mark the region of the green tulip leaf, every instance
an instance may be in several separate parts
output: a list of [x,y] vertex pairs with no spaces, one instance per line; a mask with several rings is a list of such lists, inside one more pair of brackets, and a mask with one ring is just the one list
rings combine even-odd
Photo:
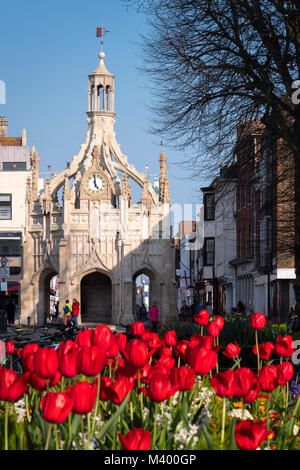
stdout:
[[123,401],[121,405],[120,404],[116,411],[111,417],[105,424],[102,428],[98,436],[97,436],[99,441],[109,432],[110,432],[112,428],[115,424],[117,422],[118,418],[123,412],[128,402],[130,395],[131,392],[129,392],[126,397]]

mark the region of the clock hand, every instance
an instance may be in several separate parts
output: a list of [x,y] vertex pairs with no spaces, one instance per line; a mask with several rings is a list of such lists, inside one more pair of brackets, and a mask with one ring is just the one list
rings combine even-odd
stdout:
[[99,189],[99,188],[96,182],[96,175],[94,175],[94,184],[97,189]]

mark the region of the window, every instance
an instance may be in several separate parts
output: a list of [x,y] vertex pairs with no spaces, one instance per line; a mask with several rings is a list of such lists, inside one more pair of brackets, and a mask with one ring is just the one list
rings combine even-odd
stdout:
[[214,259],[215,243],[215,239],[213,238],[205,238],[204,247],[204,265],[209,266],[213,265],[214,263]]
[[26,170],[26,162],[3,162],[3,170],[10,171]]
[[11,194],[0,194],[0,220],[4,220],[11,219],[12,217],[12,198]]
[[204,199],[204,220],[214,220],[215,218],[215,198],[214,193],[205,193],[204,196],[203,201]]

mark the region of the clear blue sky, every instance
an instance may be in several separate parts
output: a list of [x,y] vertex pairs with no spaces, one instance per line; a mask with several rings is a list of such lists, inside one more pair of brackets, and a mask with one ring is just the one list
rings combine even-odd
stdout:
[[[0,115],[9,118],[8,136],[19,136],[22,129],[26,127],[29,146],[36,145],[40,158],[40,171],[45,172],[49,163],[55,172],[60,172],[78,151],[85,138],[87,127],[86,119],[87,101],[87,77],[98,65],[99,40],[96,36],[96,27],[102,25],[111,32],[105,36],[104,49],[106,55],[105,64],[109,71],[115,75],[116,89],[115,93],[116,135],[122,151],[139,171],[143,171],[146,163],[150,164],[150,174],[156,174],[159,170],[158,158],[160,151],[160,138],[147,132],[152,117],[147,109],[151,99],[149,91],[145,86],[146,78],[137,68],[141,63],[141,52],[138,46],[139,34],[146,29],[145,17],[133,10],[127,10],[120,0],[65,0],[46,2],[34,0],[12,0],[2,3],[0,13],[1,48],[0,79],[5,81],[7,89],[6,105],[0,104]],[[172,203],[185,204],[199,202],[201,195],[199,189],[203,182],[189,181],[188,176],[176,162],[180,162],[181,154],[165,147],[170,168],[169,173]]]

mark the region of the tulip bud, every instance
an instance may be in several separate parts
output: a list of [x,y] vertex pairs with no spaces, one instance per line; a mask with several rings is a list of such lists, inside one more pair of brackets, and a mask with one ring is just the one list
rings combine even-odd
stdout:
[[250,320],[252,328],[258,330],[262,329],[264,327],[266,323],[266,319],[265,315],[258,312],[251,314],[251,318]]
[[14,354],[15,352],[15,343],[14,345],[13,341],[8,341],[5,343],[6,349],[6,354]]
[[121,434],[119,434],[119,438],[124,449],[127,450],[149,450],[151,445],[151,433],[145,430],[137,428],[135,428],[127,433],[125,437]]

